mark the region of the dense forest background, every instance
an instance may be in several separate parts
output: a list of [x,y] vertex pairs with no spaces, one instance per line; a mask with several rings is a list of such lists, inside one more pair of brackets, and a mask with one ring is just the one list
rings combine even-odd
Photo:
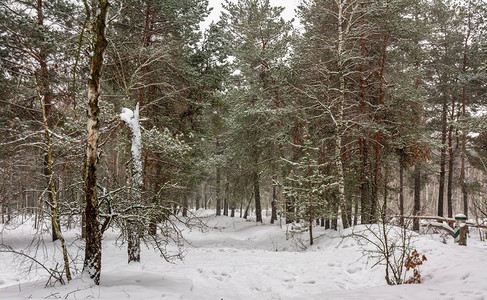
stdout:
[[[124,239],[137,250],[141,239],[162,247],[178,230],[164,222],[171,216],[186,217],[199,208],[214,208],[218,214],[249,218],[262,223],[263,213],[270,215],[272,221],[299,224],[311,231],[315,219],[322,225],[336,230],[339,221],[344,228],[359,223],[373,223],[382,218],[407,215],[451,216],[461,212],[474,219],[486,217],[487,103],[487,5],[486,1],[410,0],[305,0],[296,12],[302,27],[297,30],[280,16],[284,8],[272,7],[267,0],[225,1],[220,20],[201,33],[200,24],[209,13],[207,0],[112,0],[105,22],[101,16],[108,1],[41,1],[5,0],[0,3],[0,146],[0,222],[5,223],[15,217],[34,217],[37,223],[52,219],[53,239],[60,238],[63,226],[76,226],[87,217],[102,231],[111,225],[122,229]],[[120,118],[123,107],[139,113],[142,145],[139,159],[134,154],[134,127]],[[87,131],[98,120],[96,148]],[[91,182],[96,204],[86,206]],[[98,79],[99,97],[92,98]],[[152,237],[160,229],[164,234],[160,239]],[[131,253],[133,261],[140,255],[136,250]],[[86,215],[89,206],[97,214]]]

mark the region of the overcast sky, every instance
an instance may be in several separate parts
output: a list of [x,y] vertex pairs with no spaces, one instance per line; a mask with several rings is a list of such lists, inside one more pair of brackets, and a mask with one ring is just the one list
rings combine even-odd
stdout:
[[[282,16],[285,20],[289,20],[295,17],[295,10],[300,0],[270,0],[271,5],[276,6],[284,6],[285,8]],[[213,8],[212,12],[206,20],[202,23],[201,28],[206,29],[212,21],[216,21],[219,19],[222,8],[221,5],[224,0],[209,0],[209,6]],[[297,25],[297,21],[295,19],[295,26]],[[232,0],[232,2],[236,2],[238,0]]]

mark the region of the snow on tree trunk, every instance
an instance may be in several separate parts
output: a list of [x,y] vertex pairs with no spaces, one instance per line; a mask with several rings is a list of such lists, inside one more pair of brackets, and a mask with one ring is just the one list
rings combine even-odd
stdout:
[[[141,133],[139,121],[139,103],[137,103],[134,111],[127,108],[123,108],[120,117],[122,121],[124,121],[131,130],[132,134],[131,152],[132,156],[132,177],[131,179],[132,193],[135,203],[139,203],[141,199],[141,189],[143,184],[142,177],[142,161],[141,157],[142,147]],[[127,249],[128,255],[128,263],[133,262],[140,262],[140,236],[138,231],[138,227],[135,220],[128,220],[126,225],[127,227],[127,233],[128,245]]]
[[101,262],[101,233],[98,214],[97,180],[96,173],[98,158],[99,120],[98,118],[100,111],[98,103],[100,92],[100,83],[101,79],[104,53],[107,46],[106,31],[106,26],[109,4],[108,0],[99,0],[96,19],[94,27],[94,36],[93,54],[91,58],[90,73],[88,81],[87,127],[88,132],[86,154],[84,178],[85,180],[85,194],[86,242],[83,272],[93,279],[96,285],[100,284]]
[[335,150],[337,174],[338,192],[338,201],[341,208],[343,228],[347,228],[348,224],[346,216],[345,199],[345,183],[343,165],[341,153],[342,143],[342,136],[344,112],[345,92],[345,79],[343,62],[344,34],[343,24],[344,20],[343,10],[344,2],[340,2],[338,5],[338,20],[339,24],[338,29],[338,56],[339,84],[339,92],[338,111],[335,123],[336,128],[335,141]]
[[[139,102],[136,105],[135,112],[127,108],[123,108],[120,116],[121,120],[125,122],[132,132],[132,143],[131,147],[132,161],[132,186],[138,188],[142,187],[142,161],[141,156],[142,148],[141,133],[139,121]],[[140,198],[140,193],[138,193],[138,197]]]

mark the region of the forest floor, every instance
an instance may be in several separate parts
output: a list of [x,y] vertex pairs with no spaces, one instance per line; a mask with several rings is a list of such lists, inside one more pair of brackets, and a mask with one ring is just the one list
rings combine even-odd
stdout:
[[[343,230],[339,232],[317,228],[314,232],[316,237],[314,246],[308,247],[308,233],[291,235],[285,224],[269,224],[268,217],[262,225],[239,218],[209,216],[212,211],[198,211],[208,227],[205,231],[184,229],[184,234],[188,244],[184,251],[184,260],[168,263],[153,250],[143,247],[140,263],[127,264],[126,247],[118,242],[116,232],[106,233],[103,244],[101,285],[96,286],[78,276],[68,284],[45,287],[48,277],[43,269],[31,268],[27,261],[10,253],[0,253],[0,299],[212,299],[383,299],[487,299],[487,242],[480,242],[477,236],[469,239],[467,248],[458,246],[447,236],[445,245],[439,235],[413,235],[414,247],[428,258],[419,269],[423,280],[422,284],[390,286],[386,285],[384,266],[371,266],[376,262],[368,259],[357,240],[349,236],[351,229]],[[28,247],[32,239],[33,232],[28,222],[14,228],[0,228],[0,243],[9,245],[18,250]],[[60,258],[60,252],[46,237],[38,249],[37,258],[47,263],[54,255]],[[81,242],[75,240],[77,232],[69,231],[65,234],[68,241],[70,254],[81,262],[82,255]]]

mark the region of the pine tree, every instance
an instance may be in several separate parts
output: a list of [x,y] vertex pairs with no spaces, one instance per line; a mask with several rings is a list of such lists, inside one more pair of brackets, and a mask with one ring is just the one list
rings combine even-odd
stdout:
[[[284,180],[284,188],[283,192],[285,196],[294,199],[294,207],[293,218],[296,220],[302,220],[306,223],[304,230],[308,230],[310,239],[310,245],[313,245],[313,221],[318,218],[329,216],[333,214],[330,203],[325,200],[329,197],[326,197],[336,185],[334,177],[322,172],[330,163],[320,161],[319,153],[321,149],[313,145],[310,134],[305,130],[303,137],[303,145],[300,146],[302,155],[298,161],[284,161],[290,165],[291,170],[288,176]],[[298,228],[296,223],[293,225]]]
[[289,41],[290,22],[285,22],[281,16],[283,7],[272,7],[268,0],[251,0],[234,3],[227,1],[223,6],[225,11],[222,15],[222,21],[225,27],[230,48],[229,54],[235,57],[234,64],[234,72],[237,83],[233,90],[229,92],[228,99],[231,99],[231,109],[230,116],[232,153],[241,161],[240,165],[245,167],[244,171],[250,179],[254,196],[257,222],[262,222],[260,193],[263,174],[263,162],[277,159],[274,151],[276,127],[278,123],[279,107],[279,92],[281,83],[279,79],[279,66],[287,53]]

